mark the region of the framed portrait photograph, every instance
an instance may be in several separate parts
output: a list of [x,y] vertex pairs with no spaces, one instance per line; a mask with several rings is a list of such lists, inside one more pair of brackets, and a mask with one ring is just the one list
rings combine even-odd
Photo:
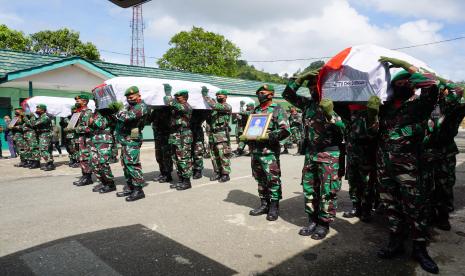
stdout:
[[255,140],[259,137],[264,137],[265,135],[271,120],[272,116],[271,112],[270,114],[253,114],[249,115],[247,123],[244,130],[244,134],[247,138],[249,140]]
[[75,113],[74,113],[68,123],[67,128],[72,129],[74,129],[80,117],[81,113],[79,112]]

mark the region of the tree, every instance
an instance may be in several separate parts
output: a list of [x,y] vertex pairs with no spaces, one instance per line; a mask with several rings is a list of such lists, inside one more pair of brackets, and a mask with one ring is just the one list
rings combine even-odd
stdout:
[[27,51],[29,47],[30,43],[30,39],[26,36],[25,36],[23,32],[18,31],[9,29],[6,25],[2,24],[1,26],[0,24],[0,48],[3,49],[7,49],[19,51]]
[[160,68],[185,71],[197,73],[202,73],[220,76],[235,76],[237,69],[236,63],[241,53],[239,48],[223,36],[212,32],[205,31],[201,28],[195,26],[189,31],[182,31],[174,35],[168,44],[173,47],[168,50],[157,63]]
[[54,31],[46,30],[35,33],[31,35],[31,50],[38,53],[65,56],[72,56],[77,55],[92,60],[100,60],[100,55],[95,45],[89,42],[85,43],[81,42],[79,32],[78,32],[65,28]]

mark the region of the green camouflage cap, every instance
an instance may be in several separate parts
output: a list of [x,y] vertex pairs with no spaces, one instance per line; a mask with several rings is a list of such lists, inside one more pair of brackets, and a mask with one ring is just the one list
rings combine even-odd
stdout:
[[226,97],[229,93],[227,90],[223,89],[222,89],[218,91],[217,90],[216,95],[226,95]]
[[398,80],[406,79],[410,78],[411,74],[407,71],[406,70],[402,70],[400,71],[393,76],[391,80],[391,84]]
[[47,106],[44,104],[39,104],[35,107],[38,108],[39,108],[43,110],[47,110]]
[[75,100],[79,99],[90,100],[90,96],[87,94],[83,94],[79,95],[75,97]]
[[188,90],[179,90],[181,91],[177,91],[174,95],[175,96],[188,96],[188,92],[189,94]]
[[124,95],[127,96],[134,94],[140,93],[139,92],[139,90],[137,86],[132,86],[130,87],[126,90]]
[[261,91],[270,91],[274,93],[275,92],[274,87],[273,85],[269,84],[264,84],[258,88],[256,92],[257,93]]
[[255,103],[251,102],[249,102],[249,104],[248,102],[246,106],[251,107],[255,107]]

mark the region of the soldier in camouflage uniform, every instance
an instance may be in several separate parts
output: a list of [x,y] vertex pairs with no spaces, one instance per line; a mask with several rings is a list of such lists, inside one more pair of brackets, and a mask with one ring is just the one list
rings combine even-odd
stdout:
[[[341,188],[341,183],[342,171],[339,165],[341,153],[341,147],[343,139],[344,124],[339,116],[333,111],[333,104],[331,100],[325,99],[320,100],[320,97],[316,89],[316,82],[318,74],[318,70],[314,70],[294,80],[292,78],[287,85],[282,95],[288,102],[302,110],[303,114],[305,158],[304,165],[302,172],[302,183],[305,200],[305,210],[309,218],[309,225],[300,229],[299,234],[305,236],[311,236],[312,239],[319,240],[325,238],[329,231],[329,223],[333,221],[336,214],[337,204],[337,193]],[[297,91],[306,79],[311,93],[311,98],[303,96],[297,94]]]
[[157,107],[152,110],[151,116],[152,120],[152,127],[154,136],[155,152],[155,157],[159,167],[160,172],[159,176],[153,180],[162,183],[168,183],[172,181],[172,177],[171,175],[173,168],[173,164],[171,148],[169,141],[170,130],[171,114],[169,107]]
[[146,118],[148,115],[148,107],[141,98],[139,90],[136,86],[132,86],[125,91],[125,95],[129,104],[126,110],[117,113],[116,118],[117,123],[116,126],[117,140],[120,145],[121,143],[121,154],[120,158],[127,184],[122,192],[118,192],[116,196],[121,197],[126,196],[126,201],[134,201],[145,197],[143,190],[144,181],[142,169],[140,161],[140,150],[142,143],[142,131],[144,127]]
[[47,109],[46,105],[42,104],[36,105],[36,113],[39,117],[35,120],[34,124],[34,128],[38,136],[40,156],[46,163],[45,171],[50,171],[55,169],[53,162],[53,156],[49,150],[51,144],[52,132],[52,123],[50,117],[46,114]]
[[[238,136],[236,137],[240,137],[243,133],[245,126],[246,126],[249,115],[253,112],[255,107],[254,103],[247,103],[247,104],[244,110],[244,102],[241,102],[240,111],[238,115],[239,116],[238,123],[236,127],[236,128],[240,128],[237,134]],[[246,141],[240,141],[240,139],[239,139],[237,148],[234,152],[235,156],[240,156],[244,154],[244,150],[247,143]]]
[[[388,245],[377,252],[380,258],[389,259],[403,252],[404,231],[409,229],[413,240],[412,256],[424,270],[433,273],[438,273],[438,267],[428,254],[426,247],[428,220],[428,209],[427,202],[429,194],[428,189],[419,179],[422,172],[420,167],[423,137],[425,133],[425,123],[431,114],[438,98],[438,89],[435,77],[429,74],[419,73],[417,68],[406,62],[394,58],[381,57],[379,62],[388,63],[395,67],[401,67],[405,69],[399,72],[392,78],[391,83],[393,90],[393,94],[381,107],[379,115],[379,124],[378,173],[381,203],[386,207],[386,214],[389,220],[390,236]],[[417,96],[414,91],[421,87],[421,95]]]
[[27,147],[26,150],[25,157],[29,164],[27,167],[33,169],[40,168],[40,156],[39,147],[37,139],[37,135],[34,129],[34,125],[36,118],[33,114],[29,114],[24,117],[23,132]]
[[77,141],[77,136],[74,129],[67,129],[67,126],[72,116],[76,111],[76,106],[71,107],[71,115],[65,118],[61,118],[60,123],[60,125],[64,131],[65,135],[65,144],[68,154],[69,160],[70,160],[68,165],[73,168],[77,168],[80,167],[78,161],[79,156],[78,158],[79,149],[77,146],[76,139]]
[[[252,173],[255,179],[258,183],[258,193],[262,204],[257,208],[250,211],[250,216],[255,216],[267,214],[266,220],[275,221],[279,215],[279,202],[282,198],[280,159],[280,142],[290,135],[288,120],[284,111],[280,105],[272,102],[274,94],[274,87],[266,83],[256,91],[260,105],[254,109],[253,114],[273,114],[265,135],[257,137],[256,140],[249,140],[248,142],[251,149],[251,161]],[[241,141],[247,141],[247,136],[240,136]]]
[[110,160],[112,156],[112,148],[113,140],[112,136],[113,132],[112,123],[113,120],[109,109],[97,109],[94,113],[90,121],[90,126],[92,134],[89,144],[90,154],[90,163],[92,170],[96,177],[101,183],[93,187],[93,192],[106,193],[117,190],[114,181],[114,177],[111,170],[110,164]]
[[346,133],[347,169],[347,177],[349,184],[349,193],[353,206],[351,210],[342,215],[347,218],[360,217],[361,220],[366,222],[370,220],[374,197],[374,191],[376,180],[376,154],[377,144],[376,129],[374,125],[375,116],[370,116],[366,105],[354,104],[350,104],[348,107],[350,111],[350,118],[346,125]]
[[175,188],[178,190],[185,190],[191,188],[190,178],[192,175],[192,159],[191,155],[192,143],[192,132],[190,128],[190,123],[192,115],[192,108],[188,103],[188,90],[180,90],[174,94],[174,100],[171,94],[172,87],[165,83],[165,95],[164,100],[166,105],[170,107],[171,111],[171,122],[170,129],[171,131],[169,141],[172,148],[173,163],[176,165],[177,172],[179,180],[178,183],[170,185],[170,188]]
[[302,138],[302,116],[297,110],[294,106],[290,110],[289,121],[290,129],[291,133],[290,140],[291,143],[295,143],[297,146],[297,154],[300,154],[303,139]]
[[193,165],[192,167],[193,175],[193,179],[200,179],[202,176],[202,171],[204,167],[203,161],[205,149],[204,148],[204,142],[205,140],[202,125],[205,121],[209,115],[210,111],[197,109],[198,110],[193,110],[191,120],[190,126],[192,133],[192,137],[193,139],[191,152]]
[[73,183],[74,185],[79,186],[83,186],[93,184],[92,177],[92,170],[90,166],[90,152],[89,145],[92,133],[91,134],[90,121],[93,115],[93,111],[87,107],[90,98],[88,94],[83,94],[75,97],[77,107],[76,112],[81,114],[75,127],[74,131],[77,135],[77,139],[79,147],[79,162],[81,169],[82,174],[81,178]]
[[206,103],[211,107],[212,111],[207,121],[210,129],[209,138],[210,152],[215,175],[209,179],[212,181],[217,180],[220,182],[226,182],[230,180],[229,174],[231,173],[230,160],[230,155],[232,154],[230,145],[229,124],[231,117],[232,107],[226,102],[228,93],[226,90],[220,90],[216,92],[216,101],[208,96],[208,90],[206,87],[202,87],[202,94]]
[[15,117],[13,118],[18,118],[16,123],[15,124],[11,129],[13,136],[13,141],[17,152],[18,152],[20,159],[20,163],[13,166],[18,167],[25,167],[26,165],[26,150],[27,146],[26,142],[24,138],[23,128],[24,120],[24,112],[22,108],[15,108]]

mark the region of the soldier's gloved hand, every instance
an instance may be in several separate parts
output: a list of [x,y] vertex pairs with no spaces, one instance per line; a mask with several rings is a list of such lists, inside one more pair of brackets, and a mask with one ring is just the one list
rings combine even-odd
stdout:
[[165,95],[167,96],[171,96],[172,90],[172,86],[169,84],[163,84],[164,88]]
[[245,104],[245,101],[240,101],[240,105],[242,108]]
[[438,82],[436,78],[433,74],[429,73],[413,73],[409,79],[409,82],[416,88],[422,88],[427,87],[438,84]]
[[248,140],[246,136],[247,135],[242,134],[244,135],[240,135],[239,137],[239,141],[244,142]]
[[334,108],[334,105],[332,100],[328,99],[322,99],[319,105],[320,105],[326,114],[326,115],[331,116],[333,112]]
[[391,65],[391,67],[395,67],[402,68],[408,71],[411,66],[413,65],[405,61],[399,59],[386,57],[382,55],[378,61],[382,63],[390,63]]
[[209,89],[205,86],[202,86],[201,93],[203,97],[208,96]]
[[298,85],[302,85],[305,80],[310,80],[314,79],[318,77],[319,71],[321,69],[314,69],[297,77],[295,81]]
[[373,95],[368,99],[367,106],[368,109],[373,111],[374,113],[378,114],[380,105],[381,105],[381,99],[377,96]]

